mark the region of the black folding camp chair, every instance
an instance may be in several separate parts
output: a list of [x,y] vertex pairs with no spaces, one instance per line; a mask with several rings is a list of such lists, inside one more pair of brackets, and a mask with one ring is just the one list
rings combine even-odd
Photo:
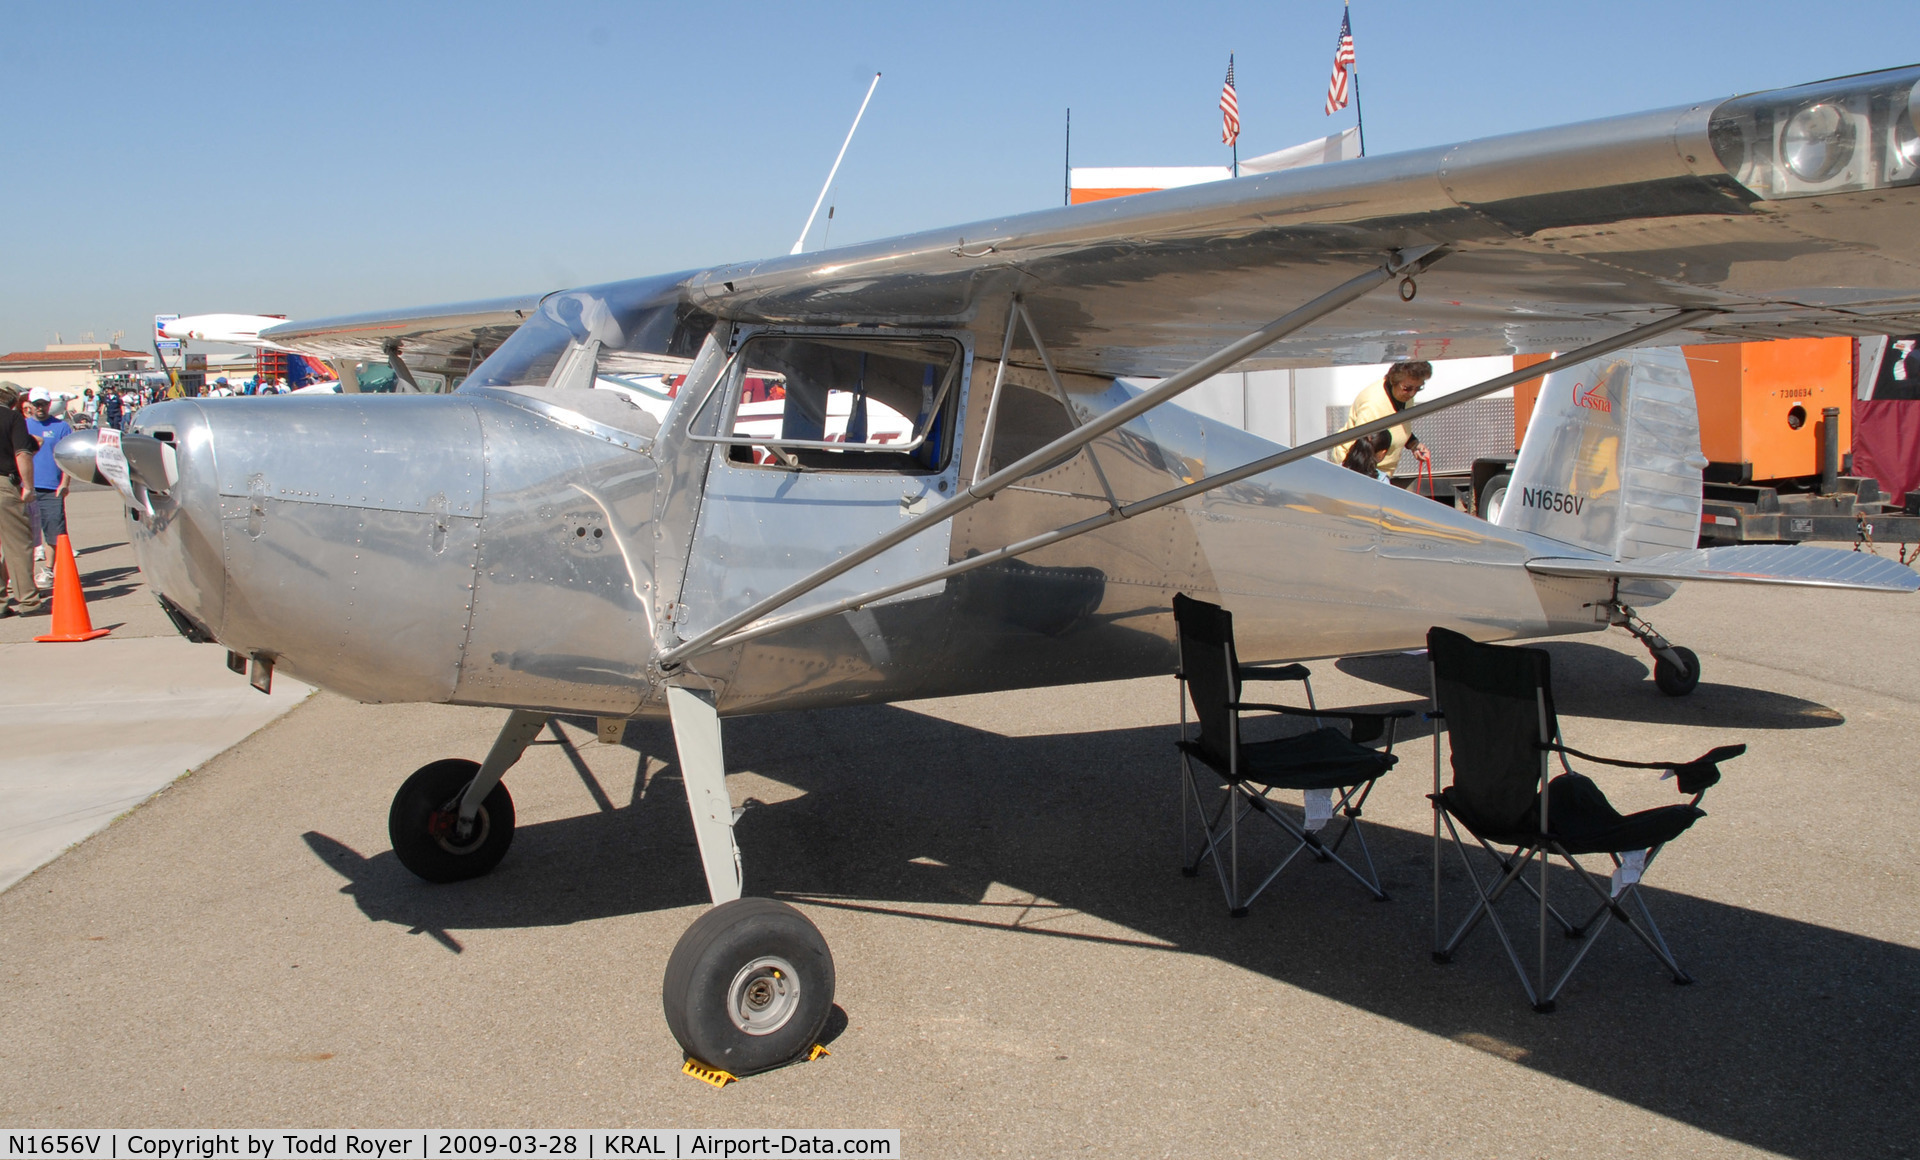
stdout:
[[[1231,613],[1219,606],[1176,594],[1172,603],[1180,641],[1180,689],[1183,872],[1192,877],[1211,858],[1232,915],[1245,916],[1249,904],[1304,850],[1341,867],[1379,900],[1385,900],[1360,824],[1362,809],[1376,779],[1396,764],[1392,751],[1394,722],[1414,715],[1410,710],[1367,712],[1320,709],[1314,702],[1308,669],[1301,665],[1241,665],[1236,658]],[[1293,840],[1292,850],[1246,895],[1240,893],[1240,819],[1250,812],[1259,812]],[[1297,821],[1268,796],[1275,790],[1325,791],[1346,826],[1330,845],[1304,819]],[[1253,742],[1241,739],[1242,713],[1267,713],[1312,718],[1316,728],[1297,735]],[[1299,681],[1305,689],[1307,708],[1242,702],[1241,689],[1247,681]],[[1224,792],[1220,802],[1210,810],[1201,792],[1196,763],[1219,776]],[[1351,835],[1365,865],[1364,874],[1337,853]],[[1193,857],[1188,809],[1196,810],[1202,842]],[[1191,699],[1199,734],[1189,738],[1186,709]],[[1324,719],[1347,722],[1347,734]],[[1385,734],[1385,750],[1370,747]]]
[[[1436,726],[1434,753],[1434,960],[1446,963],[1483,918],[1493,926],[1535,1011],[1547,1012],[1606,924],[1617,918],[1669,969],[1676,984],[1694,981],[1677,962],[1639,890],[1640,879],[1665,845],[1705,814],[1697,805],[1706,790],[1721,779],[1717,764],[1745,753],[1745,745],[1721,746],[1690,762],[1633,762],[1594,757],[1562,745],[1552,699],[1548,652],[1538,649],[1481,644],[1437,626],[1427,634]],[[1572,770],[1567,757],[1624,768],[1667,770],[1691,801],[1621,815],[1591,779]],[[1530,976],[1495,907],[1516,882],[1540,903],[1538,976]],[[1447,940],[1441,943],[1441,831],[1444,824],[1477,895],[1474,905]],[[1549,902],[1548,866],[1557,855],[1596,899],[1596,908],[1580,923],[1571,922]],[[1583,944],[1553,983],[1547,986],[1549,925]],[[1463,828],[1498,866],[1489,879],[1481,878],[1459,829]],[[1441,788],[1440,732],[1443,726],[1451,755],[1453,784]],[[1575,856],[1607,854],[1613,873],[1595,873],[1580,865]],[[1539,863],[1537,887],[1523,875],[1537,856]],[[1557,755],[1564,773],[1550,777],[1550,760]]]

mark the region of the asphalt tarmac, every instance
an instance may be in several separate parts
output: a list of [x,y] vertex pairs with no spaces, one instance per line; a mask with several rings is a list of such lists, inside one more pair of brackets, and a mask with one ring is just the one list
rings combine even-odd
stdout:
[[[1642,649],[1619,631],[1550,643],[1566,739],[1584,750],[1640,759],[1690,756],[1727,741],[1752,746],[1703,802],[1710,815],[1669,847],[1649,874],[1646,895],[1695,985],[1681,988],[1622,930],[1606,931],[1550,1016],[1530,1012],[1490,930],[1479,930],[1450,967],[1429,962],[1430,741],[1417,727],[1366,809],[1375,857],[1394,900],[1378,905],[1331,866],[1295,863],[1244,920],[1230,919],[1213,880],[1180,876],[1172,681],[1151,680],[729,721],[725,739],[749,893],[787,898],[807,912],[831,941],[840,980],[829,1057],[714,1090],[684,1076],[660,1009],[660,977],[673,943],[706,901],[666,724],[634,723],[620,747],[595,744],[591,720],[558,721],[507,779],[521,819],[514,847],[492,877],[449,887],[422,884],[394,862],[384,829],[390,794],[417,765],[448,755],[482,756],[503,713],[429,706],[361,706],[322,692],[0,896],[0,1113],[7,1126],[899,1127],[907,1155],[932,1156],[1901,1156],[1920,1150],[1920,908],[1916,868],[1920,598],[1696,585],[1648,614],[1704,660],[1703,685],[1681,701],[1655,691]],[[1316,663],[1322,704],[1417,706],[1426,680],[1421,657]],[[1617,805],[1638,807],[1678,800],[1651,772],[1598,772]],[[1448,870],[1448,911],[1466,905],[1465,879]]]

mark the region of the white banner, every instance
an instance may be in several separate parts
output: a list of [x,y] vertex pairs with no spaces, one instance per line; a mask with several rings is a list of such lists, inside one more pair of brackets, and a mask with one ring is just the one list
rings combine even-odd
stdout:
[[900,1157],[900,1132],[896,1129],[762,1129],[720,1130],[648,1129],[499,1129],[477,1130],[431,1129],[202,1130],[197,1129],[9,1130],[0,1135],[0,1160],[40,1160],[47,1157],[99,1160],[223,1160],[229,1158],[292,1160],[320,1157],[342,1160],[619,1160],[640,1157],[686,1159],[806,1156]]
[[96,431],[96,465],[101,475],[130,502],[137,502],[130,483],[128,466],[121,443],[121,433],[113,428],[103,426]]

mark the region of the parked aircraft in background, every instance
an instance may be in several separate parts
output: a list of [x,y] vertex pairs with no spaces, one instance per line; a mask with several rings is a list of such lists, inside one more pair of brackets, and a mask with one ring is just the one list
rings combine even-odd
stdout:
[[259,347],[273,347],[271,343],[260,338],[260,330],[286,322],[285,316],[268,316],[222,313],[215,313],[180,317],[156,323],[159,338],[176,341],[200,341]]
[[[258,338],[348,359],[392,356],[467,380],[456,394],[383,400],[184,401],[147,407],[122,445],[130,537],[149,584],[184,635],[226,646],[263,686],[276,668],[363,701],[438,701],[511,711],[486,759],[434,761],[404,781],[388,820],[401,863],[434,882],[484,875],[505,855],[514,825],[504,774],[551,714],[670,717],[712,901],[672,954],[663,991],[669,1025],[690,1054],[738,1074],[787,1062],[811,1046],[830,1009],[835,971],[824,941],[799,911],[743,892],[720,735],[725,716],[1160,674],[1175,664],[1169,600],[1182,591],[1231,607],[1247,659],[1300,659],[1419,647],[1433,624],[1491,641],[1624,627],[1648,644],[1665,691],[1691,689],[1699,663],[1638,615],[1684,580],[1915,589],[1914,572],[1883,558],[1800,546],[1698,550],[1698,455],[1686,453],[1684,365],[1643,345],[1920,330],[1920,66],[1563,127],[1050,210],[832,250],[494,302],[271,326]],[[1556,359],[1290,449],[1166,404],[1222,369],[1389,362],[1439,343],[1456,356],[1562,351]],[[1512,488],[1523,500],[1493,525],[1316,458],[1325,448],[1550,373]],[[60,445],[69,471],[94,474],[93,444],[75,436]]]

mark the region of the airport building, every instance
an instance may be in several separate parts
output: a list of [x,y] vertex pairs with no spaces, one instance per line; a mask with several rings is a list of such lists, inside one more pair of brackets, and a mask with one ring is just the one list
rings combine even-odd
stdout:
[[42,351],[21,351],[0,355],[0,380],[12,382],[27,390],[44,389],[63,395],[78,395],[87,389],[96,388],[103,376],[139,374],[153,369],[154,355],[145,352],[123,349],[112,343],[84,343],[80,344],[50,344]]

